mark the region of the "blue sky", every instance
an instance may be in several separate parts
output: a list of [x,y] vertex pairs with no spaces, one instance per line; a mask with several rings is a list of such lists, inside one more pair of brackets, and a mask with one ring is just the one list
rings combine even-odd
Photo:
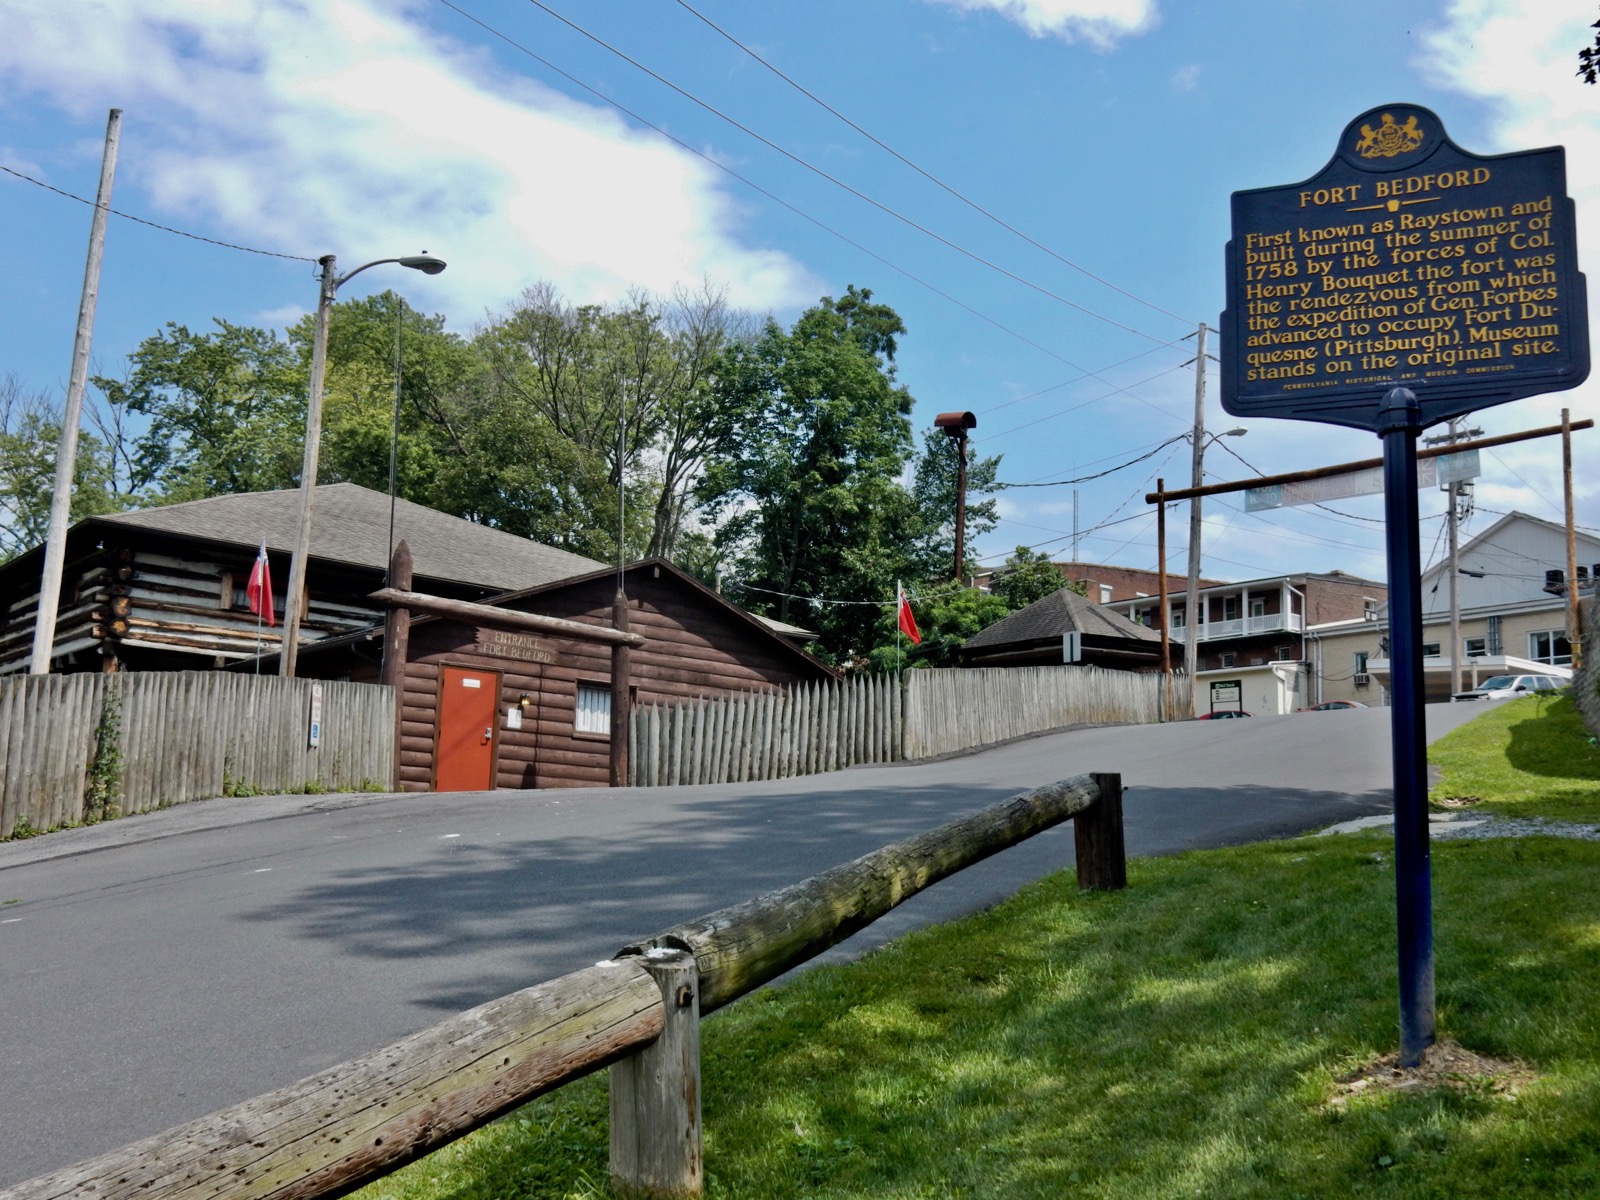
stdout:
[[[340,295],[394,287],[465,334],[539,279],[584,302],[711,281],[743,305],[787,322],[820,296],[863,285],[905,318],[899,375],[916,398],[919,429],[941,410],[976,411],[978,451],[1004,455],[1001,478],[1015,483],[1089,475],[1137,457],[1186,430],[1192,418],[1194,325],[1219,319],[1231,191],[1298,181],[1321,169],[1347,121],[1377,103],[1411,102],[1436,110],[1457,144],[1480,153],[1565,144],[1585,266],[1600,243],[1600,91],[1573,78],[1597,6],[1544,0],[1420,2],[1240,0],[1208,5],[1138,0],[816,0],[804,6],[680,0],[228,0],[9,0],[0,22],[0,164],[81,196],[93,196],[108,108],[125,110],[114,207],[198,235],[310,259],[335,252],[342,267],[426,249],[451,263],[440,277],[374,268]],[[119,375],[127,352],[169,320],[204,328],[212,318],[282,326],[316,303],[313,263],[228,250],[112,218],[93,351],[97,371]],[[11,264],[0,298],[0,373],[59,394],[67,378],[90,213],[85,206],[0,174]],[[1333,568],[1383,578],[1380,498],[1253,515],[1227,496],[1206,505],[1205,574],[1232,579]],[[1077,490],[1081,559],[1154,567],[1155,515],[1142,500],[1157,476],[1187,484],[1187,446],[1181,442]],[[1207,427],[1249,429],[1206,455],[1214,482],[1377,455],[1375,437],[1328,426],[1226,417],[1214,368],[1208,382]],[[1514,507],[1560,521],[1560,446],[1554,438],[1486,454],[1469,536]],[[977,548],[996,562],[1019,543],[1070,554],[1073,487],[1006,492],[1003,524]],[[1600,413],[1595,385],[1482,411],[1473,422],[1491,435]],[[1575,439],[1581,524],[1600,527],[1594,432]],[[931,182],[781,79],[705,22],[711,22],[940,182]],[[561,22],[555,12],[806,163],[795,162]],[[1437,553],[1441,497],[1424,494],[1423,554]],[[1180,509],[1169,524],[1169,565],[1184,569],[1188,518]]]

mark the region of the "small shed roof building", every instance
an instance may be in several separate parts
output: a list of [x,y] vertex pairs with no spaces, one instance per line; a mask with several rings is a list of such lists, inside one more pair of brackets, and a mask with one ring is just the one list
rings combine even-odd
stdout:
[[[964,667],[1063,665],[1064,661],[1064,634],[1080,634],[1080,664],[1135,671],[1160,670],[1160,634],[1086,598],[1067,586],[1012,614],[965,641],[960,653]],[[1170,643],[1173,666],[1181,665],[1182,645]]]

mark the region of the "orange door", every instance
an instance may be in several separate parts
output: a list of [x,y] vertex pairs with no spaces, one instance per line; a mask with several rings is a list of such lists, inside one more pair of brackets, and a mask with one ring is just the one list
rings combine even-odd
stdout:
[[501,680],[496,672],[443,667],[441,673],[435,791],[487,790],[493,788],[496,713]]

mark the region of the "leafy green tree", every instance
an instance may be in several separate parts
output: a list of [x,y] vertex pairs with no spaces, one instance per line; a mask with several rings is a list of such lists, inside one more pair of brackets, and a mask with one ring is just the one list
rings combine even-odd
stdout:
[[863,660],[876,641],[877,604],[893,595],[894,580],[908,568],[905,530],[915,523],[914,501],[898,481],[912,452],[909,391],[897,383],[893,356],[904,325],[892,308],[872,301],[870,291],[851,286],[840,299],[824,298],[786,331],[770,320],[758,338],[729,348],[716,378],[717,455],[709,460],[698,493],[710,516],[722,519],[716,536],[748,590],[737,597],[751,608],[819,631],[818,653],[839,664]]
[[[6,561],[42,543],[48,531],[61,433],[61,407],[42,392],[29,392],[14,375],[0,379],[0,561]],[[69,519],[75,521],[129,507],[132,501],[125,475],[118,471],[116,428],[108,428],[100,413],[86,409],[91,425],[100,428],[80,431]]]
[[897,617],[892,611],[879,625],[882,640],[870,653],[871,668],[876,671],[892,671],[899,668],[946,667],[957,665],[957,652],[966,641],[1012,611],[1000,596],[967,587],[953,588],[947,583],[944,590],[930,592],[926,598],[913,601],[912,607],[922,641],[915,645],[899,633]]
[[990,590],[1004,601],[1008,612],[1016,611],[1069,585],[1081,595],[1085,591],[1082,584],[1068,585],[1058,569],[1046,554],[1036,552],[1025,546],[1018,546],[1014,553],[994,575],[990,583]]
[[169,322],[163,332],[146,339],[130,356],[130,373],[121,381],[98,376],[94,381],[115,408],[148,418],[148,426],[132,447],[133,485],[168,503],[227,493],[295,487],[301,465],[307,389],[307,367],[293,345],[273,333],[217,320],[215,332],[198,334]]

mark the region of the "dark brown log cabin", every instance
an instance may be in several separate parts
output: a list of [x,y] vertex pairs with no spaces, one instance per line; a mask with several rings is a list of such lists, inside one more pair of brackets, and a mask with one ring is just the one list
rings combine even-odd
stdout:
[[[70,528],[51,671],[206,670],[246,662],[277,649],[283,627],[260,627],[245,598],[245,587],[260,543],[266,541],[280,622],[299,514],[298,490],[229,495],[82,520]],[[384,610],[368,597],[384,580],[391,550],[389,496],[343,482],[317,487],[302,647],[367,628],[383,619]],[[394,505],[394,537],[412,546],[418,588],[448,598],[474,600],[592,572],[602,565],[591,559],[402,500]],[[0,674],[27,670],[29,662],[43,556],[41,545],[0,567]]]
[[[417,617],[410,628],[398,752],[401,786],[408,791],[603,786],[608,782],[611,657],[608,647],[555,636],[495,630],[453,618]],[[767,690],[835,675],[765,621],[738,608],[665,560],[653,559],[629,565],[624,574],[630,629],[647,640],[631,653],[630,695],[635,703],[683,700],[742,691]],[[571,579],[494,598],[493,606],[611,628],[617,570],[604,569]],[[381,630],[373,629],[306,649],[299,664],[302,675],[376,680]]]

